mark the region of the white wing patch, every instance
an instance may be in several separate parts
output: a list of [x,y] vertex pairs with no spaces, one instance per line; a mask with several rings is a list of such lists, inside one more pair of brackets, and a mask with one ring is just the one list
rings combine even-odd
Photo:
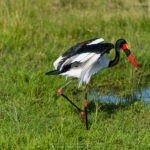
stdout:
[[89,83],[90,79],[92,75],[92,72],[90,72],[91,69],[100,56],[100,54],[95,54],[94,52],[94,55],[90,58],[92,59],[90,59],[86,62],[82,68],[82,72],[81,73],[79,82],[78,87],[82,87],[81,86],[83,82]]
[[81,86],[83,82],[86,82],[88,84],[93,74],[94,75],[96,73],[101,71],[109,66],[109,64],[110,60],[106,57],[105,56],[101,56],[100,58],[96,56],[95,57],[96,61],[90,65],[85,67],[86,68],[82,71],[80,79],[78,86],[79,87]]
[[95,55],[95,53],[82,53],[84,54],[79,54],[76,58],[72,60],[72,63],[77,61],[78,62],[82,63],[85,62]]
[[[79,54],[71,57],[66,60],[61,66],[60,70],[62,70],[65,65],[75,62],[78,62],[82,63],[86,61],[92,57],[95,53],[81,53],[83,54]],[[56,70],[59,64],[59,61],[60,63],[63,58],[61,55],[53,64]]]
[[59,63],[63,58],[61,55],[60,57],[56,59],[56,60],[53,64],[56,70],[57,70],[58,65]]
[[60,70],[62,70],[65,65],[70,64],[76,62],[84,63],[85,62],[95,55],[95,53],[82,53],[77,55],[76,55],[69,58],[62,64]]
[[90,53],[86,53],[86,55],[84,54],[82,54],[82,57],[80,56],[81,54],[79,56],[72,60],[72,62],[74,62],[79,61],[80,63],[80,65],[76,67],[71,68],[70,70],[61,74],[61,75],[65,75],[74,77],[81,78],[81,76],[82,72],[86,70],[86,68],[90,67],[90,65],[94,63],[100,56],[100,54]]
[[104,40],[103,38],[102,38],[98,38],[100,39],[97,39],[86,45],[90,45],[97,44],[105,41]]

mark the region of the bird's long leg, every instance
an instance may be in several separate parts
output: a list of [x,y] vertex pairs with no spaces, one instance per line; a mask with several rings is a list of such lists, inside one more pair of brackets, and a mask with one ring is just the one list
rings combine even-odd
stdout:
[[[84,114],[82,110],[77,106],[66,96],[62,93],[62,89],[63,89],[71,83],[75,78],[72,78],[72,79],[60,88],[58,89],[58,93],[62,96],[74,106],[81,114],[81,116],[85,116],[84,115]],[[82,117],[82,118],[83,118],[84,117]]]
[[88,83],[86,86],[85,96],[84,105],[85,116],[86,120],[86,128],[88,131],[88,123],[87,110],[87,95],[88,87]]

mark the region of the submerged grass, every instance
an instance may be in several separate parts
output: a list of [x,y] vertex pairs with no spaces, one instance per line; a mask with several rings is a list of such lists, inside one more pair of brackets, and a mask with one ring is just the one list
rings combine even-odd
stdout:
[[[53,61],[71,46],[79,42],[97,37],[103,37],[105,41],[114,43],[118,38],[125,38],[130,46],[132,53],[140,68],[137,72],[123,53],[121,57],[119,64],[111,69],[108,69],[94,76],[91,81],[90,88],[97,88],[103,85],[110,84],[116,86],[126,85],[125,90],[131,90],[144,84],[149,82],[150,68],[149,58],[150,58],[149,46],[150,40],[150,7],[148,1],[144,0],[127,1],[119,0],[96,1],[86,0],[81,1],[77,0],[58,0],[54,1],[44,0],[8,0],[10,1],[1,0],[0,3],[0,149],[70,149],[131,149],[150,149],[150,108],[145,109],[141,102],[137,102],[124,106],[117,104],[105,107],[97,102],[93,103],[91,99],[88,101],[89,105],[89,115],[90,129],[87,133],[85,129],[85,124],[80,121],[79,114],[61,97],[56,92],[61,85],[65,83],[64,77],[46,77],[43,73],[53,69]],[[83,106],[84,86],[76,92],[77,82],[75,81],[70,88],[64,90],[77,105]],[[115,54],[113,49],[109,57],[113,58]]]

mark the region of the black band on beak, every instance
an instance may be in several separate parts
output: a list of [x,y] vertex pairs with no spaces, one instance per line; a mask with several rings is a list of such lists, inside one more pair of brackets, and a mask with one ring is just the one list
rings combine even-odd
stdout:
[[127,56],[129,56],[131,54],[130,50],[126,49],[124,51]]

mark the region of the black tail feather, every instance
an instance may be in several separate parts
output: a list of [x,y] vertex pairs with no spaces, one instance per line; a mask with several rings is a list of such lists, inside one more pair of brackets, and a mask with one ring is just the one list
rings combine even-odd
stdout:
[[52,71],[50,71],[44,74],[47,75],[56,75],[60,74],[60,71],[56,70]]

